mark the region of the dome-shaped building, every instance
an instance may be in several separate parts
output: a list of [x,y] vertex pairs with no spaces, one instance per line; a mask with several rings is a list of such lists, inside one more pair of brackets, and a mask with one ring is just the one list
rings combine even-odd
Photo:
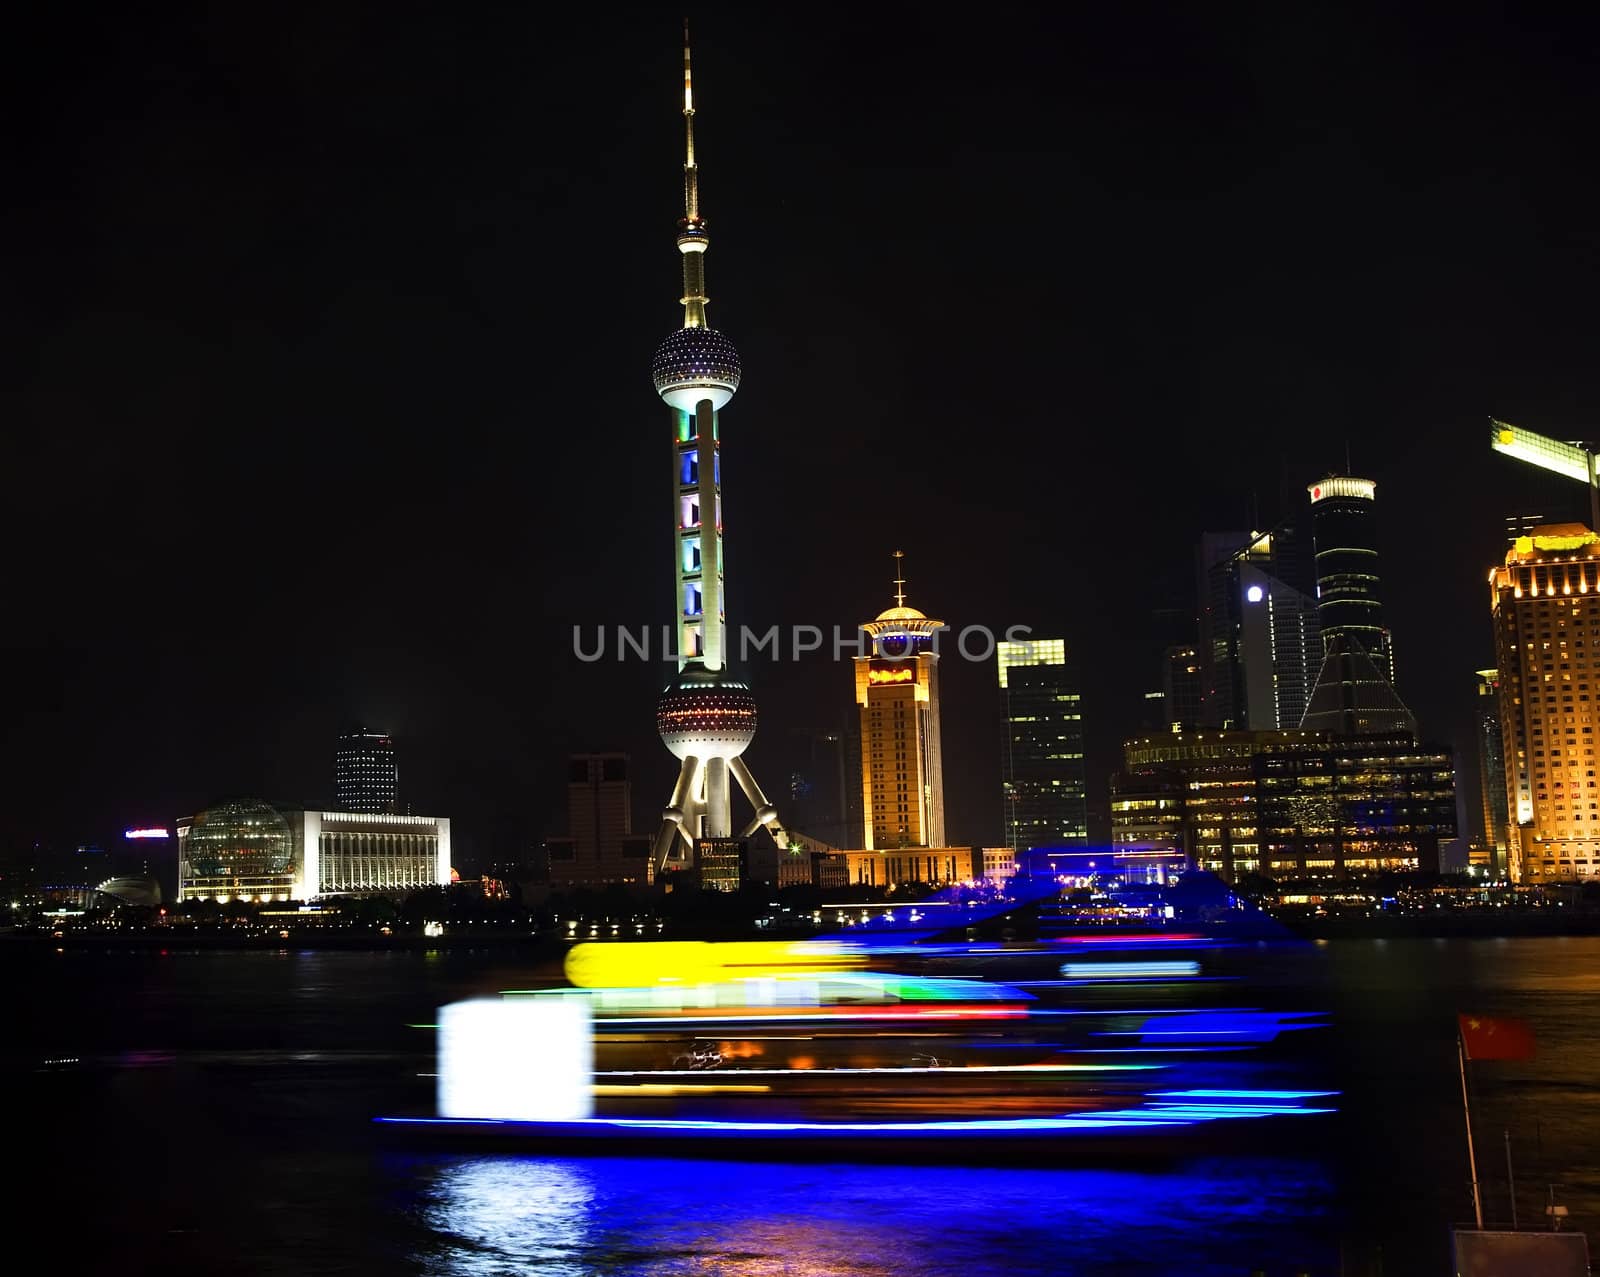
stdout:
[[256,903],[290,900],[295,894],[297,853],[291,824],[277,808],[260,800],[239,800],[216,805],[179,824],[180,900],[204,899],[227,903],[233,899]]

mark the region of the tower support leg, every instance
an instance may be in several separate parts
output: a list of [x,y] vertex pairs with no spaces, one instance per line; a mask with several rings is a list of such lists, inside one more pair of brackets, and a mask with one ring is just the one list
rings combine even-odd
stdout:
[[692,860],[693,842],[704,804],[700,791],[703,774],[702,760],[692,756],[683,759],[669,806],[663,811],[661,824],[656,835],[652,850],[654,869],[657,875],[663,870],[679,838],[685,843],[684,858]]
[[764,825],[780,850],[787,850],[788,836],[779,820],[776,807],[770,803],[741,757],[736,757],[728,761],[728,768],[755,810],[755,815],[741,832],[741,837],[747,838]]

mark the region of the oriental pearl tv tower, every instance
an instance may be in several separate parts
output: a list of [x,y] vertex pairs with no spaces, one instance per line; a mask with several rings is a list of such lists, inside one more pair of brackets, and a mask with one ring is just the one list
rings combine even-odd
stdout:
[[776,813],[741,757],[753,738],[757,723],[755,700],[747,684],[727,672],[720,464],[719,411],[730,402],[741,380],[740,360],[731,341],[706,323],[705,256],[709,242],[699,203],[688,31],[684,30],[685,209],[676,242],[683,262],[683,326],[661,343],[654,356],[653,375],[657,392],[672,411],[675,609],[678,617],[678,671],[661,694],[657,710],[658,731],[670,752],[681,761],[680,773],[653,846],[654,871],[693,863],[695,840],[731,837],[730,773],[756,811],[739,835],[745,839],[764,825],[781,848],[787,839]]

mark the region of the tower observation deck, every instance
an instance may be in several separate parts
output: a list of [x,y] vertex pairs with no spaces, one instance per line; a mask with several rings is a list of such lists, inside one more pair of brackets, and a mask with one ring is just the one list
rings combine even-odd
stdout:
[[671,410],[672,440],[675,609],[679,670],[660,695],[656,723],[664,743],[682,766],[653,845],[654,870],[691,863],[696,839],[725,839],[731,836],[730,778],[738,784],[756,812],[738,835],[745,839],[764,825],[781,848],[788,839],[773,807],[740,757],[753,739],[757,721],[755,700],[747,684],[728,672],[724,586],[719,414],[738,390],[742,369],[733,342],[707,324],[705,259],[710,240],[701,210],[694,132],[695,114],[688,33],[685,28],[683,114],[685,125],[684,211],[676,241],[683,267],[682,325],[656,348],[652,369],[656,391]]

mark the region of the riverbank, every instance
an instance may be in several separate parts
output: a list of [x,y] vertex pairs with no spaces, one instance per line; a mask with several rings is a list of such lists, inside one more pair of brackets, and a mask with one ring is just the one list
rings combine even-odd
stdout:
[[1295,935],[1310,939],[1349,939],[1372,938],[1415,939],[1478,939],[1600,935],[1600,912],[1561,907],[1551,907],[1526,910],[1492,909],[1394,913],[1386,911],[1365,916],[1352,914],[1315,916],[1274,913],[1274,918]]

